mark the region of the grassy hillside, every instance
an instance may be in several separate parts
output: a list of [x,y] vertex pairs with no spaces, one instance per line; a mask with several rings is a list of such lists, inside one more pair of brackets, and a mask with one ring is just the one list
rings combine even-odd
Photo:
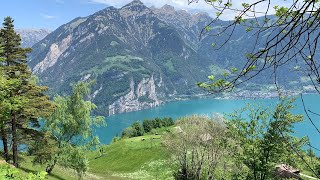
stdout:
[[[93,152],[89,154],[90,164],[90,168],[89,172],[97,175],[102,177],[106,174],[121,177],[135,177],[139,174],[140,180],[144,176],[148,177],[151,176],[155,176],[152,171],[149,167],[150,164],[159,163],[169,158],[169,155],[161,145],[160,139],[162,135],[148,135],[144,136],[121,140],[112,144],[109,146],[105,147],[106,151],[104,155],[100,156],[98,152]],[[165,170],[165,168],[158,165],[161,169]],[[148,173],[145,171],[150,171]]]
[[[171,168],[167,162],[169,158],[169,153],[162,147],[160,137],[161,139],[161,133],[165,129],[159,129],[154,133],[160,135],[148,135],[127,139],[123,139],[103,147],[103,155],[98,151],[100,150],[88,152],[89,164],[89,170],[85,179],[106,179],[113,180],[136,179],[171,179],[172,173]],[[48,176],[48,180],[70,180],[77,179],[76,173],[70,170],[58,167],[53,170],[52,175]],[[33,167],[32,161],[32,157],[28,156],[22,156],[23,161],[21,164],[21,171],[22,175],[31,172],[43,171],[46,168],[38,165]]]
[[[168,180],[172,179],[173,169],[175,169],[170,161],[170,153],[162,146],[161,139],[162,136],[169,128],[161,128],[159,129],[154,129],[151,133],[144,136],[122,139],[109,145],[103,146],[103,154],[99,150],[88,152],[87,156],[89,159],[89,169],[84,179],[91,180],[103,179],[114,180],[125,180],[129,179],[148,180],[152,179],[161,180]],[[76,180],[77,176],[74,171],[57,166],[51,175],[47,176],[47,179],[52,180]],[[33,167],[31,156],[22,156],[21,158],[20,176],[25,177],[30,172],[38,172],[42,171],[46,168],[38,165]],[[301,161],[299,168],[303,174],[314,176]],[[303,154],[305,160],[310,160],[304,152]],[[304,177],[304,179],[309,179],[308,177]]]

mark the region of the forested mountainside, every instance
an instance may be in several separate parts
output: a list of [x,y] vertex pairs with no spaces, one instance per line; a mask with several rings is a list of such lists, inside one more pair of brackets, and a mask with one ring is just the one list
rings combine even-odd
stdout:
[[[197,82],[206,80],[208,75],[214,74],[219,76],[228,71],[233,67],[241,68],[245,53],[252,49],[255,36],[241,27],[235,29],[232,39],[220,51],[214,51],[212,46],[213,40],[211,36],[199,36],[201,31],[212,18],[205,13],[191,14],[182,10],[176,10],[170,6],[166,5],[161,8],[149,8],[139,1],[135,0],[121,8],[109,7],[87,17],[79,17],[68,23],[63,25],[33,46],[29,61],[34,73],[38,75],[42,84],[47,85],[54,90],[50,93],[67,93],[71,91],[70,84],[80,80],[96,80],[90,99],[98,106],[97,114],[107,115],[138,110],[156,106],[166,101],[186,97],[191,97],[205,92],[196,86]],[[261,78],[257,80],[253,80],[249,86],[241,87],[253,90],[260,90],[270,86],[273,82],[272,78]],[[305,79],[290,77],[285,76],[285,73],[279,72],[280,81],[292,81],[290,89],[301,82],[307,83]],[[217,29],[224,23],[229,23],[221,21],[216,25]],[[221,37],[222,43],[225,37]],[[267,75],[263,73],[260,77]]]

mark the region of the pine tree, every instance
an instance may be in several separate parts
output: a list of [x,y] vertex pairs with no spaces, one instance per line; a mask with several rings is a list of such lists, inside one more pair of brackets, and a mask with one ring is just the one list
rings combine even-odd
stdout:
[[44,86],[37,86],[37,78],[31,77],[28,81],[25,91],[25,95],[27,99],[27,103],[24,104],[22,110],[19,115],[19,121],[18,128],[20,132],[21,139],[21,143],[29,145],[33,145],[32,141],[38,141],[39,137],[43,139],[44,135],[41,131],[37,130],[40,126],[39,122],[39,118],[45,118],[50,116],[54,110],[55,106],[54,106],[53,102],[50,101],[49,97],[42,92],[48,91],[48,87]]
[[[0,127],[1,137],[3,139],[5,155],[9,155],[7,145],[9,134],[12,139],[13,163],[14,166],[18,166],[18,145],[21,140],[27,137],[34,137],[42,134],[32,127],[35,125],[38,126],[38,118],[49,116],[53,110],[53,106],[48,97],[44,93],[47,89],[47,87],[38,86],[34,80],[30,69],[27,64],[27,53],[31,52],[31,48],[22,48],[20,35],[15,32],[13,22],[14,22],[10,17],[6,17],[3,24],[3,27],[0,31],[0,37],[1,39],[0,44],[3,48],[3,52],[0,52],[0,56],[3,60],[0,66],[3,71],[7,86],[4,91],[6,98],[1,102],[6,105],[2,112],[3,118],[1,122],[2,123]],[[6,160],[8,161],[10,157],[5,156]]]
[[[13,154],[13,164],[18,167],[18,148],[17,150],[18,145],[17,126],[17,115],[21,109],[23,103],[25,99],[21,94],[21,86],[25,85],[27,77],[31,76],[31,72],[28,69],[26,63],[26,53],[31,52],[31,49],[25,49],[20,47],[21,43],[21,38],[14,30],[13,20],[9,17],[6,17],[3,24],[3,28],[0,32],[0,37],[2,37],[3,53],[0,54],[4,58],[5,62],[3,65],[5,66],[5,74],[9,81],[11,80],[15,82],[9,91],[8,95],[8,99],[9,107],[8,105],[9,114],[11,121],[12,146]],[[8,137],[1,137],[5,140]],[[8,136],[5,133],[4,136]]]
[[[8,143],[7,132],[6,134],[7,129],[6,122],[8,119],[6,112],[7,106],[8,105],[6,101],[8,85],[8,82],[6,78],[5,77],[5,72],[3,67],[0,67],[0,136],[3,143],[4,153],[3,151],[3,156],[6,161],[9,161],[10,159],[8,147]],[[0,62],[1,64],[4,63],[4,58],[1,58],[0,56]],[[1,46],[0,51],[1,54],[3,52],[3,48]],[[0,40],[1,42],[1,38]]]

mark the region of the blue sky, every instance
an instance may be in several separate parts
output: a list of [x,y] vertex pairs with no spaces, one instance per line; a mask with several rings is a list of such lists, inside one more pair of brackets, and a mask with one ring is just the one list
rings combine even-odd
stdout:
[[1,23],[5,16],[11,16],[15,21],[15,28],[38,28],[55,29],[61,25],[66,23],[77,17],[82,16],[87,16],[95,12],[105,8],[108,5],[100,3],[93,3],[87,0],[2,0],[0,3],[0,15]]
[[[1,0],[0,5],[0,17],[1,23],[5,16],[10,16],[14,18],[15,22],[15,27],[19,29],[24,28],[44,28],[53,30],[77,17],[90,15],[109,6],[113,6],[119,8],[133,0]],[[145,5],[150,6],[160,7],[166,4],[172,5],[177,9],[181,9],[195,12],[202,11],[214,15],[215,13],[212,7],[206,4],[203,0],[199,0],[198,3],[193,3],[188,6],[188,0],[141,0]],[[232,4],[236,7],[240,7],[243,2],[253,3],[258,0],[235,0]],[[233,19],[236,15],[227,13],[221,18],[226,19]],[[273,1],[279,3],[276,5],[282,5],[287,1],[283,0]],[[257,8],[257,10],[262,10],[266,8],[263,5]]]

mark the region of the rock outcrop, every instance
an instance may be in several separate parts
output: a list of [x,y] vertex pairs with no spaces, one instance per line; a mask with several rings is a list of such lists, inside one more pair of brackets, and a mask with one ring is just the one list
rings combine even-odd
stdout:
[[130,89],[129,93],[124,96],[121,97],[116,101],[113,104],[109,105],[109,115],[112,115],[118,113],[130,112],[148,108],[156,107],[162,103],[162,101],[158,99],[156,91],[156,85],[153,76],[150,77],[152,78],[143,78],[143,80],[136,85],[135,84],[133,80],[131,80],[130,85]]

